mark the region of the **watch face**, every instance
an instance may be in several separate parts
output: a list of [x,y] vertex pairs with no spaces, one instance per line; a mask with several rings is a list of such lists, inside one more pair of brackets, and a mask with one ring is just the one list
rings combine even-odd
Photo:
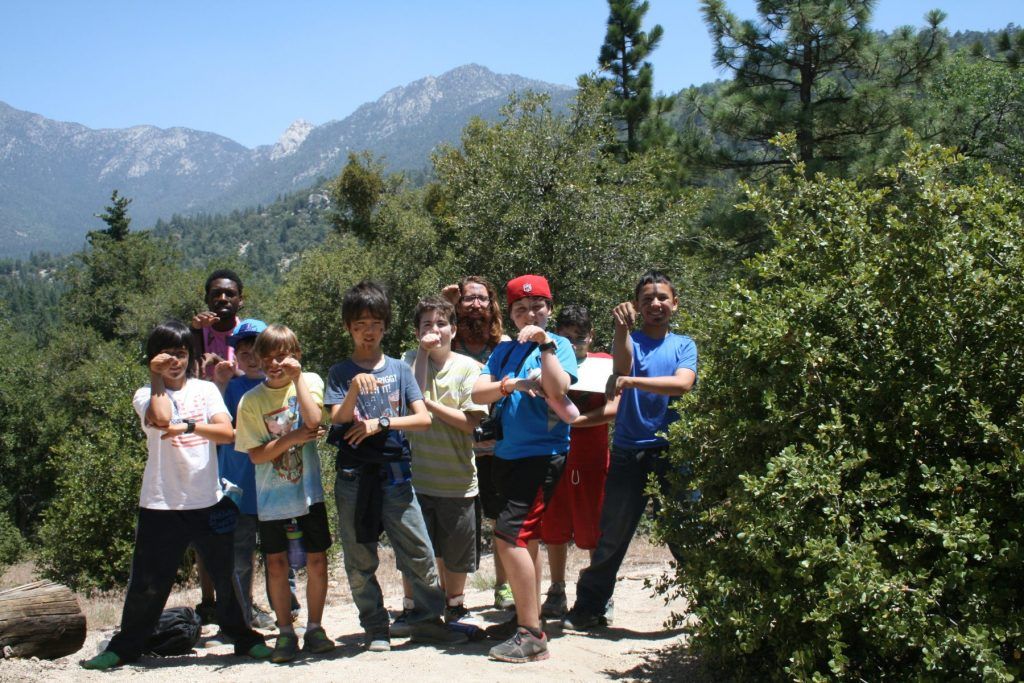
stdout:
[[386,430],[390,429],[390,420],[387,416],[379,418],[379,424],[382,429]]

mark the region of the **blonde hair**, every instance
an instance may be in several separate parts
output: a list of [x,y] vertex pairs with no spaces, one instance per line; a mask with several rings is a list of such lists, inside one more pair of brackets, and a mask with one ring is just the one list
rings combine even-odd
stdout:
[[293,354],[301,354],[301,349],[297,337],[291,329],[281,324],[271,324],[257,336],[253,349],[257,357],[262,358],[269,357],[282,352]]

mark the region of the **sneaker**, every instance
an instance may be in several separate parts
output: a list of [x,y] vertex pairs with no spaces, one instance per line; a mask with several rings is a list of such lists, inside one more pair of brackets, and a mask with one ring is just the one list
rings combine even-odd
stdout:
[[195,612],[200,617],[202,625],[209,625],[217,623],[217,614],[215,604],[216,603],[203,601],[195,606]]
[[251,627],[255,629],[266,630],[272,630],[276,629],[276,621],[274,617],[260,607],[254,605],[252,609]]
[[559,619],[565,616],[568,611],[567,600],[563,583],[552,583],[548,590],[546,599],[542,605],[541,613],[544,618]]
[[462,644],[468,642],[468,636],[462,632],[451,629],[438,617],[434,620],[420,622],[416,622],[410,625],[411,637],[412,642],[446,645]]
[[329,638],[322,627],[317,627],[305,632],[302,650],[314,654],[323,654],[332,651],[336,646],[335,642]]
[[372,652],[388,652],[391,648],[389,633],[385,630],[380,632],[366,633],[365,638],[365,643],[368,650]]
[[509,584],[507,582],[496,587],[494,591],[494,606],[499,609],[511,609],[515,607],[515,601]]
[[517,617],[514,613],[511,617],[502,622],[489,626],[484,630],[486,637],[494,640],[503,641],[508,639],[514,636],[518,629]]
[[411,634],[410,626],[408,620],[411,610],[405,609],[395,618],[390,627],[390,631],[391,635],[397,638],[408,638]]
[[260,660],[268,659],[272,656],[273,651],[263,643],[261,642],[253,645],[246,651],[246,655],[253,659]]
[[606,607],[604,616],[604,620],[606,625],[610,625],[613,623],[614,615],[614,602],[613,598],[609,598],[608,602],[606,603]]
[[462,604],[458,604],[456,605],[447,605],[444,612],[444,622],[450,624],[460,622],[471,619],[471,611]]
[[542,631],[540,637],[535,636],[528,630],[524,628],[518,628],[515,634],[504,642],[491,648],[489,652],[490,658],[500,661],[515,663],[524,663],[548,659],[549,655],[546,635]]
[[96,656],[90,659],[81,661],[80,666],[85,669],[90,670],[105,671],[120,666],[124,663],[118,655],[111,651],[107,650]]
[[607,625],[605,618],[600,616],[585,613],[574,608],[567,613],[563,621],[563,628],[568,630],[579,631],[588,631],[598,627]]
[[297,636],[294,634],[280,634],[277,638],[271,657],[271,661],[275,663],[284,663],[293,660],[299,652]]

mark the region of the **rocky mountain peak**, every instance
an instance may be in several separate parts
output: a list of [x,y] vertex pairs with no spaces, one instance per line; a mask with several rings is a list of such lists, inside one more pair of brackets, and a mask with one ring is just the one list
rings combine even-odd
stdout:
[[277,141],[269,155],[271,160],[276,160],[287,156],[295,152],[307,138],[309,134],[315,127],[313,124],[301,118],[294,120]]

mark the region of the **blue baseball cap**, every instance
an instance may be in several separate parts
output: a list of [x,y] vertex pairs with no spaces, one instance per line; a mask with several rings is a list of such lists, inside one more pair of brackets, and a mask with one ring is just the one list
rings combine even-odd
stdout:
[[267,324],[261,320],[255,319],[244,319],[238,326],[229,338],[227,343],[232,347],[236,347],[239,342],[243,340],[256,337],[267,328]]

